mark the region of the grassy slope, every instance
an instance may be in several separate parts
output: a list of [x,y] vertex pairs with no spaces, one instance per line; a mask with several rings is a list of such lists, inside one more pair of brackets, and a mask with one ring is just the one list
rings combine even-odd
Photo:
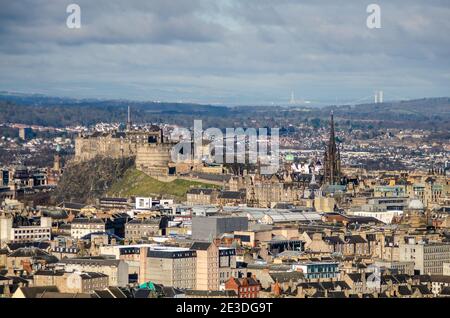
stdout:
[[135,169],[128,169],[124,175],[124,177],[113,184],[108,192],[108,195],[113,196],[127,197],[130,196],[150,196],[161,195],[166,198],[169,197],[173,197],[179,199],[185,199],[186,193],[191,187],[203,187],[207,188],[216,187],[215,185],[178,179],[171,182],[165,182],[159,181]]

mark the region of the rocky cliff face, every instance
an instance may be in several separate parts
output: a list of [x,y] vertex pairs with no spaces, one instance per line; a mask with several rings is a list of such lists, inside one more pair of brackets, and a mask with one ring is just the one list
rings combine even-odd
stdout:
[[114,182],[123,177],[125,171],[135,165],[134,158],[125,158],[117,159],[97,157],[91,160],[78,163],[71,163],[66,166],[63,174],[54,195],[54,200],[58,203],[64,201],[68,202],[91,203],[97,198],[106,193]]

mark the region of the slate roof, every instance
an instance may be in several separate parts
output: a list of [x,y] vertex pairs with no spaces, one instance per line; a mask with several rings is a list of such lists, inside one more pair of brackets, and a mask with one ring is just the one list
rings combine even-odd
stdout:
[[350,235],[345,237],[345,242],[351,244],[356,244],[367,243],[367,242],[364,238],[359,235]]
[[93,224],[91,223],[100,224],[104,224],[104,221],[102,219],[94,218],[77,218],[72,221],[72,224]]
[[347,275],[353,282],[358,283],[362,282],[362,275],[359,273],[348,273]]
[[120,260],[112,259],[103,259],[85,258],[87,259],[81,258],[73,258],[69,259],[64,259],[60,261],[60,263],[65,264],[75,264],[86,265],[107,266],[118,266],[120,262]]
[[430,278],[431,281],[434,282],[440,282],[450,284],[450,276],[440,275],[431,275]]
[[9,252],[6,248],[4,249],[0,249],[0,255],[5,255],[9,253]]
[[122,291],[122,290],[117,287],[109,287],[108,289],[110,293],[115,297],[113,298],[127,298],[127,297]]
[[20,289],[26,298],[37,298],[35,297],[39,294],[43,294],[45,292],[59,292],[59,289],[55,286],[44,286],[40,287],[20,287]]
[[237,297],[236,291],[232,290],[215,291],[197,290],[186,290],[185,292],[186,296],[195,296],[214,297]]
[[41,294],[39,294],[38,293],[37,298],[61,298],[65,299],[82,298],[92,298],[90,294],[80,293],[64,293],[56,292],[46,291]]
[[191,246],[190,250],[207,250],[211,244],[210,242],[194,242]]
[[234,200],[242,200],[244,197],[245,199],[245,193],[238,191],[223,191],[219,194],[218,198]]
[[330,236],[328,237],[324,237],[323,240],[328,243],[331,244],[335,245],[340,244],[344,244],[344,241],[338,236]]
[[115,298],[112,293],[111,293],[107,290],[95,290],[94,293],[97,298],[105,298],[110,299]]
[[450,286],[449,286],[442,288],[440,295],[449,296],[450,296]]
[[422,295],[431,295],[433,294],[429,289],[427,286],[423,285],[414,285],[410,287],[414,290],[419,290]]
[[29,257],[36,260],[42,260],[46,262],[47,263],[54,263],[58,262],[58,258],[55,257],[42,250],[37,248],[32,247],[30,248],[20,248],[14,251],[7,256],[10,257]]
[[412,291],[406,286],[399,286],[398,289],[399,294],[402,296],[408,296],[412,295]]
[[197,195],[203,193],[204,195],[208,195],[212,194],[215,190],[216,189],[208,188],[192,188],[187,191],[187,194],[195,194]]
[[280,283],[290,282],[291,280],[295,282],[304,278],[304,274],[300,272],[294,271],[290,272],[274,272],[269,274],[273,281],[277,281]]
[[45,242],[38,241],[40,242],[34,241],[30,241],[32,242],[16,242],[8,243],[6,246],[9,251],[14,251],[21,248],[32,247],[39,248],[43,250],[45,250],[49,248],[51,243]]
[[328,292],[327,297],[330,298],[346,298],[345,292],[339,291],[330,291],[332,292]]

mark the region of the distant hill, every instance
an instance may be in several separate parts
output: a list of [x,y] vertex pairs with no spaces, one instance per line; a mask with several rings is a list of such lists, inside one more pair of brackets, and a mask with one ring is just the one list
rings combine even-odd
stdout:
[[18,123],[58,127],[64,127],[74,125],[90,126],[99,122],[125,122],[127,117],[127,107],[132,106],[132,118],[135,123],[168,123],[186,126],[192,126],[195,119],[203,119],[203,127],[286,127],[292,124],[319,119],[324,123],[329,117],[329,113],[333,110],[337,121],[351,121],[363,126],[378,122],[377,125],[387,127],[414,128],[450,128],[450,98],[425,98],[416,100],[371,104],[332,106],[318,108],[291,106],[245,106],[233,107],[180,103],[141,102],[121,100],[107,100],[85,99],[81,100],[35,95],[0,93],[0,123]]
[[341,106],[336,108],[336,113],[344,115],[350,118],[368,118],[368,116],[375,116],[379,119],[386,119],[393,120],[397,119],[402,120],[417,120],[437,118],[450,118],[450,98],[434,98],[430,99],[424,99],[394,102],[390,102],[379,104],[364,104],[352,106]]
[[128,106],[131,106],[133,121],[137,123],[161,122],[170,117],[179,115],[200,116],[224,116],[231,110],[227,107],[186,103],[146,102],[141,102],[122,100],[109,100],[83,99],[79,100],[68,98],[51,97],[39,95],[13,94],[4,92],[0,94],[0,122],[13,123],[21,123],[31,125],[39,125],[57,127],[64,127],[72,125],[83,125],[87,126],[102,122],[126,122]]

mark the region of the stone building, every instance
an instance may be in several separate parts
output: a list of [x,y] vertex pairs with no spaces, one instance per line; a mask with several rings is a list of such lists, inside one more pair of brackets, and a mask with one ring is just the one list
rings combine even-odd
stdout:
[[216,202],[219,191],[217,189],[209,188],[193,188],[188,190],[187,195],[187,204],[190,205],[206,205],[215,204]]
[[196,283],[196,251],[185,248],[171,247],[149,248],[143,247],[139,249],[141,253],[139,283],[142,284],[149,282],[160,284],[177,288],[191,289],[195,289]]
[[214,243],[200,242],[196,242],[192,244],[191,249],[196,251],[197,258],[196,261],[196,290],[219,290],[220,282],[219,277],[219,247]]
[[160,228],[160,218],[155,219],[134,219],[125,224],[125,239],[132,241],[138,241],[143,239],[147,239],[152,236],[158,235]]
[[66,272],[62,271],[41,270],[33,274],[33,286],[56,286],[60,292],[67,293],[91,293],[95,290],[103,290],[109,286],[109,279],[107,275],[101,273],[89,272]]
[[106,274],[109,278],[108,286],[112,286],[125,287],[128,283],[128,264],[121,260],[110,259],[90,258],[75,258],[71,259],[64,259],[60,261],[60,265],[65,271],[69,272],[73,272],[77,271],[82,272],[96,272]]

